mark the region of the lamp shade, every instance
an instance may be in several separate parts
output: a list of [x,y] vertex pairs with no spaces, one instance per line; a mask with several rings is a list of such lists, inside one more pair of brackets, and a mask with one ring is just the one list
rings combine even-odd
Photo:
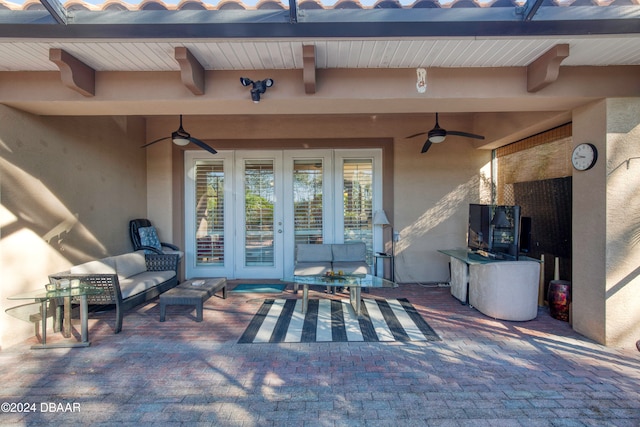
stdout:
[[382,226],[386,225],[390,225],[390,223],[388,219],[384,210],[379,210],[375,212],[373,219],[373,225],[382,225]]

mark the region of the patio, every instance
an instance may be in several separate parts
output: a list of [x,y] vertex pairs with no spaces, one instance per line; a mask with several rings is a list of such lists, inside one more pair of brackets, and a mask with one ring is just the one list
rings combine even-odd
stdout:
[[[185,424],[261,426],[302,425],[339,426],[343,425],[550,426],[636,426],[640,424],[640,355],[635,348],[613,348],[601,346],[575,333],[567,323],[551,318],[546,309],[541,309],[537,320],[519,323],[493,320],[454,300],[447,287],[428,287],[415,284],[373,291],[364,297],[407,297],[443,340],[438,342],[397,343],[236,344],[263,299],[277,297],[281,294],[230,294],[226,300],[214,296],[205,303],[204,321],[196,324],[192,307],[169,307],[166,322],[160,324],[158,300],[130,311],[125,317],[122,333],[113,335],[113,312],[93,314],[89,322],[92,345],[84,349],[30,350],[35,338],[2,350],[0,357],[1,402],[35,404],[36,413],[2,413],[0,421],[3,425],[65,424],[70,425],[105,424],[160,425]],[[289,287],[284,295],[293,298]]]

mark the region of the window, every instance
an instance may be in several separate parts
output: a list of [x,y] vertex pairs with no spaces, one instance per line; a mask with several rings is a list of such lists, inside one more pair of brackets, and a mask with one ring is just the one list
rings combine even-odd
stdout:
[[373,195],[373,163],[371,159],[345,159],[343,165],[343,194],[344,220],[344,242],[364,242],[367,246],[367,261],[370,265],[373,249],[372,217]]
[[224,170],[221,162],[209,163],[196,164],[196,205],[195,209],[196,221],[196,265],[224,264]]
[[322,160],[295,160],[293,167],[293,189],[295,240],[295,244],[308,243],[323,243],[323,165]]

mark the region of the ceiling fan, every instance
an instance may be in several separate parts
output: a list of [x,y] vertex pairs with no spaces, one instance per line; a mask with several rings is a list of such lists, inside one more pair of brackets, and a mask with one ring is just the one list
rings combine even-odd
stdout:
[[407,139],[426,134],[428,135],[428,137],[422,148],[421,153],[426,153],[429,149],[433,143],[439,143],[444,141],[447,135],[453,135],[483,140],[486,138],[480,135],[459,131],[448,131],[440,127],[438,121],[438,113],[436,113],[436,122],[434,128],[427,132],[423,132],[414,134],[407,137]]
[[144,148],[156,143],[162,141],[166,139],[171,139],[174,144],[181,146],[185,146],[192,142],[201,148],[213,154],[217,154],[217,151],[205,143],[195,138],[191,137],[189,133],[184,130],[182,124],[182,115],[180,115],[180,124],[178,130],[172,132],[171,137],[164,137],[143,145],[142,148]]

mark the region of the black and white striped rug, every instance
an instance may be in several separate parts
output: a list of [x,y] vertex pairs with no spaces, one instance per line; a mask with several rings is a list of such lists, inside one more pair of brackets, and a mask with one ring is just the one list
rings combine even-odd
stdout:
[[356,316],[348,300],[310,299],[306,315],[301,312],[302,299],[267,299],[262,305],[239,340],[239,343],[330,342],[352,342],[429,341],[439,341],[440,337],[435,332],[420,315],[406,298],[382,300],[363,299],[361,316]]

